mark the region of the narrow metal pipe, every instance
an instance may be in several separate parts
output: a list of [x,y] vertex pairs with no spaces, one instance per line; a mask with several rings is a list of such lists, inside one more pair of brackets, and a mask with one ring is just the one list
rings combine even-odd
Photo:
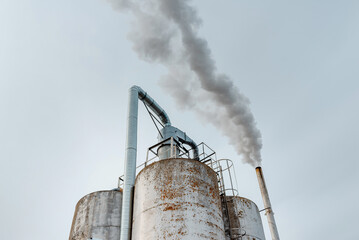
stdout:
[[256,167],[256,172],[261,192],[262,197],[264,202],[265,214],[267,217],[268,222],[271,234],[272,240],[280,240],[279,235],[274,217],[274,213],[272,210],[271,203],[269,197],[268,191],[266,186],[263,174],[262,169],[261,167]]
[[138,90],[135,86],[130,88],[129,93],[129,104],[128,108],[127,129],[127,137],[125,154],[125,167],[124,184],[122,205],[121,220],[121,240],[130,240],[131,236],[132,220],[132,214],[133,198],[136,169],[137,145],[137,133],[138,111]]

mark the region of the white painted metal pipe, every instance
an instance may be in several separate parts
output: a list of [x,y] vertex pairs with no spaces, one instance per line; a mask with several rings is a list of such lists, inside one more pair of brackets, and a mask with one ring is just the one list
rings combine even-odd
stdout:
[[261,192],[264,204],[265,212],[265,214],[267,217],[268,222],[271,234],[272,240],[280,240],[279,235],[274,217],[274,213],[272,209],[271,203],[269,197],[268,191],[266,186],[263,174],[262,169],[261,167],[256,167],[256,172]]
[[125,154],[125,171],[124,180],[123,199],[122,204],[121,227],[121,240],[130,240],[132,224],[132,217],[133,195],[136,172],[137,143],[137,134],[138,112],[138,89],[135,85],[129,89],[129,104],[128,108],[127,129],[127,137]]
[[132,86],[129,90],[129,104],[128,108],[127,131],[127,137],[125,154],[125,171],[124,180],[123,199],[122,204],[121,227],[121,240],[130,240],[131,235],[132,221],[132,214],[133,200],[134,186],[136,174],[137,141],[138,110],[138,101],[139,99],[147,104],[152,111],[160,118],[164,126],[170,126],[171,124],[169,117],[166,113],[144,90],[137,86]]

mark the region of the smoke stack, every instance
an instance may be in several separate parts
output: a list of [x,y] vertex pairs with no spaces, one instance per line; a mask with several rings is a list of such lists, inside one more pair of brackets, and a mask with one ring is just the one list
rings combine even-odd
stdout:
[[267,188],[265,182],[263,174],[262,169],[261,167],[256,167],[256,172],[260,188],[261,194],[263,199],[265,214],[267,217],[268,222],[271,234],[272,240],[280,240],[276,224],[274,217],[274,213],[272,209]]

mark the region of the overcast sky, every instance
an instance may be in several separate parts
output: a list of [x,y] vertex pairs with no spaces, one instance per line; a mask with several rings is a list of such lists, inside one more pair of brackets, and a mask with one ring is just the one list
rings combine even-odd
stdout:
[[[161,104],[171,118],[173,124],[183,130],[197,142],[205,142],[216,150],[218,158],[229,158],[235,161],[239,194],[256,202],[259,208],[263,207],[254,169],[247,164],[243,164],[226,137],[222,136],[215,127],[202,121],[193,112],[180,110],[170,95],[159,87],[158,81],[167,71],[160,65],[147,63],[138,59],[127,36],[131,27],[131,16],[114,11],[109,3],[104,0],[55,1],[51,0],[18,1],[0,0],[0,184],[1,188],[0,209],[0,236],[4,239],[64,240],[68,238],[75,206],[81,197],[91,192],[116,187],[118,176],[122,175],[126,132],[127,90],[134,84],[139,85]],[[358,158],[359,136],[358,124],[359,120],[359,1],[305,0],[280,1],[194,0],[192,4],[203,21],[199,35],[207,40],[219,70],[232,78],[236,85],[251,101],[251,108],[263,137],[263,168],[281,238],[289,240],[314,239],[359,239],[357,231],[359,208],[359,169]],[[144,161],[147,148],[157,142],[156,129],[140,104],[138,162]],[[271,239],[264,215],[266,238]]]

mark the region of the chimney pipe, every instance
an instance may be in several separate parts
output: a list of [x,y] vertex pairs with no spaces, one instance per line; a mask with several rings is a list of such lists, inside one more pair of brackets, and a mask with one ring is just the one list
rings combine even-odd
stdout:
[[262,197],[264,205],[265,214],[267,217],[268,222],[271,234],[272,240],[280,240],[276,224],[274,217],[274,213],[272,210],[271,202],[270,201],[268,191],[265,182],[263,174],[262,169],[261,167],[256,167],[256,172],[259,184]]

